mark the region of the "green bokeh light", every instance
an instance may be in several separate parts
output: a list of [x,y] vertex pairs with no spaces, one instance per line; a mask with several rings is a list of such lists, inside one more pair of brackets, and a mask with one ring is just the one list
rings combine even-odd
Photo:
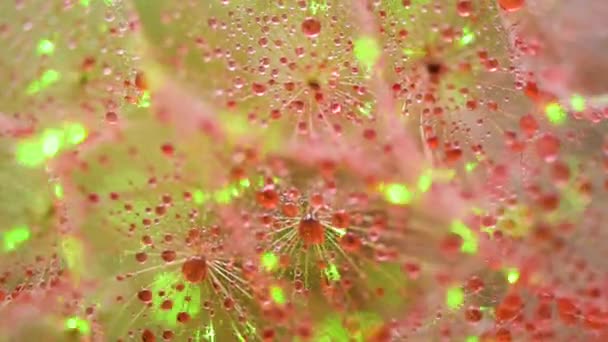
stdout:
[[84,335],[88,335],[89,334],[91,329],[90,324],[87,320],[74,316],[65,320],[65,328],[68,330],[77,330],[80,334]]
[[266,271],[271,272],[277,269],[279,263],[279,259],[275,253],[269,252],[265,252],[261,257],[261,261],[262,265]]
[[327,268],[325,268],[324,272],[326,277],[329,281],[336,282],[340,280],[341,276],[339,271],[336,265],[332,263],[333,264],[329,264]]
[[403,184],[393,183],[382,186],[382,190],[384,194],[385,198],[389,203],[399,205],[406,205],[412,202],[413,196],[412,192],[408,188],[408,187]]
[[460,286],[453,286],[455,287],[450,287],[446,292],[446,305],[451,309],[456,309],[462,305],[464,301],[464,292]]
[[506,276],[508,283],[512,284],[516,283],[519,279],[520,277],[520,273],[518,269],[516,268],[508,268],[506,271]]
[[465,46],[471,44],[475,39],[475,34],[467,27],[466,26],[463,30],[463,34],[459,41],[459,45],[461,46]]
[[374,39],[370,37],[361,37],[354,42],[354,53],[357,60],[369,71],[371,70],[378,60],[381,54],[381,51],[378,42]]
[[42,39],[38,42],[37,49],[37,54],[40,55],[52,55],[55,49],[55,44],[51,41],[48,39]]
[[44,72],[39,79],[32,81],[28,86],[26,90],[26,94],[32,95],[43,90],[53,84],[59,81],[62,75],[57,71],[53,69],[49,69]]
[[571,97],[571,106],[575,111],[580,112],[584,111],[586,107],[586,103],[585,98],[580,95],[576,94]]
[[567,115],[563,108],[562,108],[560,104],[556,103],[549,103],[545,108],[545,112],[548,119],[552,124],[556,125],[560,125],[564,123],[567,119]]
[[21,226],[16,226],[9,230],[3,233],[3,244],[5,252],[15,251],[17,248],[25,242],[30,239],[31,233],[28,227],[24,225],[19,225]]
[[428,169],[419,177],[417,185],[419,191],[423,193],[427,192],[431,187],[432,186],[433,178],[433,173],[431,169]]
[[273,301],[278,304],[282,305],[286,303],[286,298],[283,289],[279,286],[273,285],[275,286],[271,286],[270,291],[270,295]]
[[16,161],[25,166],[31,167],[35,167],[43,163],[48,159],[52,158],[68,145],[73,146],[80,144],[87,138],[87,131],[83,125],[74,123],[75,124],[66,124],[63,129],[51,128],[44,130],[39,136],[22,140],[18,142],[15,151]]
[[454,220],[451,225],[451,232],[459,236],[463,239],[463,243],[461,247],[461,252],[468,254],[475,254],[478,249],[478,245],[477,238],[471,229],[459,220]]

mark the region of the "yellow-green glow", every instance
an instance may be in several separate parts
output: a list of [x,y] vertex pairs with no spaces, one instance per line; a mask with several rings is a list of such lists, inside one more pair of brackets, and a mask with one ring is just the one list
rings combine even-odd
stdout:
[[209,195],[202,191],[203,190],[198,189],[193,192],[193,199],[196,204],[202,204],[206,202],[209,196]]
[[262,265],[266,271],[270,272],[275,270],[278,266],[279,262],[279,259],[275,253],[269,252],[267,252],[262,255],[261,260]]
[[143,93],[139,99],[137,105],[138,107],[142,108],[146,108],[150,107],[151,104],[150,99],[151,99],[150,92],[146,90]]
[[405,48],[401,51],[407,56],[410,57],[418,55],[424,55],[425,53],[426,52],[422,49],[416,48],[415,49],[411,48]]
[[274,285],[276,286],[271,286],[270,291],[270,295],[273,301],[276,303],[281,305],[286,303],[286,300],[284,292],[282,288],[278,286]]
[[430,188],[432,185],[433,177],[433,173],[431,169],[430,169],[426,171],[419,177],[417,185],[419,191],[423,193],[427,192]]
[[446,293],[446,305],[451,309],[455,309],[459,307],[463,304],[464,300],[464,292],[461,287],[457,286],[456,286],[449,288]]
[[516,268],[508,268],[506,272],[507,273],[506,276],[507,280],[510,284],[514,284],[515,283],[519,280],[520,274],[518,269]]
[[339,271],[336,265],[332,263],[324,270],[324,272],[328,280],[331,281],[335,282],[340,280],[341,276]]
[[580,112],[584,111],[586,107],[585,98],[580,95],[576,94],[571,97],[571,106],[575,111]]
[[42,152],[45,157],[52,157],[60,150],[64,136],[62,131],[55,129],[48,129],[43,133],[42,138]]
[[230,187],[228,187],[216,191],[215,193],[214,191],[214,200],[218,203],[223,204],[227,204],[231,202],[233,193],[232,190],[234,190]]
[[380,187],[384,194],[385,198],[389,203],[399,205],[406,205],[412,202],[413,196],[412,192],[405,185],[396,183],[391,183]]
[[215,337],[216,335],[213,323],[213,321],[211,321],[208,326],[205,327],[205,330],[203,336],[204,339],[209,342],[213,342],[215,341]]
[[545,107],[545,112],[548,119],[552,124],[557,125],[561,125],[561,124],[565,123],[566,119],[567,119],[567,115],[563,108],[562,108],[560,104],[554,102],[549,104]]
[[475,39],[475,34],[467,27],[466,26],[463,30],[463,34],[459,41],[460,46],[464,46],[468,45],[474,41]]
[[467,162],[465,166],[465,170],[469,173],[473,171],[478,165],[478,163],[476,162]]
[[239,182],[240,186],[244,188],[249,188],[251,184],[250,183],[249,179],[241,179]]
[[73,146],[82,143],[86,138],[87,132],[84,126],[80,124],[66,124],[63,129],[53,128],[46,129],[40,136],[23,140],[17,143],[15,153],[15,157],[20,164],[30,167],[35,167],[45,162],[44,161],[53,157],[64,148],[66,144]]
[[27,87],[26,92],[28,95],[32,95],[38,92],[43,90],[53,84],[57,82],[62,77],[58,71],[51,69],[44,71],[41,77],[37,80],[32,81]]
[[465,341],[466,342],[478,342],[479,340],[480,339],[476,336],[468,336]]
[[54,192],[55,196],[59,199],[62,199],[64,194],[63,187],[59,184],[55,184],[54,187]]
[[354,53],[356,58],[368,71],[371,70],[378,60],[380,56],[381,52],[378,42],[374,39],[370,37],[361,37],[354,42]]
[[84,7],[88,7],[90,4],[90,0],[80,0],[80,4]]
[[75,124],[70,124],[65,127],[64,132],[66,137],[67,143],[73,145],[77,145],[81,143],[85,140],[87,136],[87,132],[85,127],[81,124],[73,123]]
[[14,226],[11,230],[4,232],[3,236],[3,240],[4,250],[7,252],[13,251],[29,239],[31,235],[29,228],[26,226]]
[[52,55],[55,49],[55,46],[53,42],[47,39],[41,39],[38,43],[37,47],[37,51],[38,55]]
[[[363,342],[368,341],[369,335],[376,329],[382,325],[382,320],[376,314],[364,312],[357,312],[349,315],[346,319],[338,315],[333,315],[325,318],[315,330],[315,334],[312,341],[317,342]],[[345,327],[346,321],[354,323],[351,325]]]
[[471,229],[465,225],[465,224],[458,220],[454,220],[451,225],[451,232],[455,234],[460,236],[463,240],[461,248],[461,252],[468,254],[474,254],[477,252],[478,246],[477,238]]
[[33,167],[37,166],[41,164],[45,161],[45,156],[42,151],[42,145],[40,141],[34,140],[26,140],[18,143],[16,149],[15,153],[17,161],[24,166]]
[[363,104],[363,105],[358,107],[359,112],[365,116],[370,117],[371,117],[371,113],[373,108],[373,103],[370,101],[368,101]]
[[65,320],[65,328],[68,330],[77,330],[80,334],[84,335],[88,335],[89,334],[91,329],[90,324],[88,321],[78,317],[74,316]]
[[[202,308],[201,295],[201,286],[193,285],[182,280],[177,273],[160,273],[154,277],[154,281],[151,290],[153,294],[152,303],[152,309],[156,320],[167,324],[172,327],[177,325],[177,315],[181,312],[186,312],[193,318],[199,314]],[[162,302],[169,297],[173,303],[172,309],[168,310],[161,309]],[[177,291],[174,287],[178,284],[184,284],[185,288],[181,291]],[[155,294],[161,291],[165,292],[164,298]]]
[[327,0],[311,0],[309,3],[309,9],[312,15],[316,15],[318,11],[326,12],[329,8],[327,4]]

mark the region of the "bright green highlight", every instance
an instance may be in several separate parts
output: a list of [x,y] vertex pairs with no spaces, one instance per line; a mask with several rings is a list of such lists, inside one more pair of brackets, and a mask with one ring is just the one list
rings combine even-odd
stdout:
[[316,15],[318,11],[326,12],[329,8],[327,4],[327,0],[323,0],[321,3],[321,0],[311,0],[309,5],[309,9],[312,15]]
[[205,331],[204,332],[203,337],[206,341],[213,342],[215,341],[215,337],[216,335],[213,323],[213,321],[211,321],[209,325],[205,327]]
[[464,292],[461,287],[457,286],[456,286],[449,288],[446,293],[446,305],[451,309],[455,309],[462,305],[464,301]]
[[77,145],[81,143],[85,140],[87,136],[87,132],[84,126],[80,124],[70,124],[66,126],[65,131],[66,138],[68,143],[72,145]]
[[413,198],[413,194],[405,185],[396,183],[391,183],[380,187],[384,194],[385,198],[389,203],[399,205],[405,205],[410,204]]
[[580,112],[584,111],[586,107],[585,98],[580,95],[576,94],[571,97],[571,106],[575,111]]
[[364,115],[368,117],[371,117],[371,113],[373,108],[373,103],[370,101],[368,101],[363,104],[363,105],[358,107],[359,112]]
[[29,167],[33,167],[37,166],[41,164],[45,161],[45,156],[42,150],[42,145],[40,141],[27,140],[25,141],[19,142],[16,148],[16,153],[15,151],[17,161],[21,164]]
[[506,276],[508,283],[513,284],[517,282],[519,280],[520,274],[519,270],[516,268],[508,268],[506,271]]
[[74,316],[67,319],[66,318],[65,324],[65,328],[68,330],[77,330],[80,334],[84,335],[88,335],[89,334],[91,329],[90,324],[88,321],[78,317]]
[[261,260],[262,265],[266,271],[270,272],[274,270],[278,267],[279,263],[279,259],[275,253],[269,252],[267,252],[262,255]]
[[83,142],[87,136],[87,132],[84,126],[80,124],[67,124],[62,128],[51,128],[44,130],[39,137],[35,137],[23,140],[17,144],[15,152],[17,161],[21,164],[26,166],[33,167],[40,165],[46,160],[52,158],[64,148],[77,145]]
[[3,234],[3,240],[4,250],[7,252],[13,251],[25,242],[30,239],[31,235],[29,228],[26,226],[16,226],[11,229]]
[[471,172],[478,166],[478,163],[476,162],[468,162],[465,164],[465,168],[466,172],[470,173]]
[[461,252],[468,254],[476,254],[478,247],[477,238],[471,229],[459,220],[454,220],[451,225],[451,232],[459,236],[463,239],[463,243],[461,247]]
[[284,292],[282,288],[278,286],[274,285],[276,286],[271,286],[270,291],[270,295],[273,301],[278,304],[282,305],[286,303],[286,300]]
[[150,107],[151,103],[150,98],[151,100],[150,92],[146,90],[143,93],[139,99],[137,105],[138,107],[142,108],[146,108]]
[[465,341],[466,342],[478,342],[479,340],[480,339],[476,336],[468,336]]
[[548,104],[545,108],[545,112],[547,117],[552,124],[557,125],[559,125],[564,124],[567,118],[567,115],[563,108],[557,103],[554,103],[556,102]]
[[59,150],[61,146],[64,137],[62,130],[53,129],[49,129],[44,132],[42,139],[42,153],[47,157],[53,157]]
[[324,272],[328,280],[331,281],[335,282],[340,280],[341,276],[338,269],[336,265],[332,263],[324,270]]
[[207,201],[207,200],[209,197],[206,193],[199,189],[200,190],[195,190],[193,193],[193,199],[195,203],[200,205]]
[[475,34],[467,27],[466,26],[463,30],[463,34],[459,41],[459,45],[461,46],[465,46],[470,44],[471,43],[475,40]]
[[62,185],[58,184],[55,184],[54,187],[54,192],[55,196],[59,199],[62,199],[64,194],[63,188]]
[[376,314],[363,312],[360,312],[349,315],[348,320],[351,321],[356,329],[348,328],[344,325],[344,317],[337,315],[333,315],[325,319],[315,330],[315,334],[312,341],[317,342],[365,342],[367,337],[373,330],[381,325],[382,321]]
[[428,169],[419,177],[417,185],[419,191],[423,193],[427,192],[430,188],[432,184],[433,178],[433,173],[431,169]]
[[[201,296],[201,286],[183,282],[178,273],[162,273],[155,276],[151,290],[153,294],[152,305],[154,318],[158,321],[167,323],[169,326],[173,327],[177,325],[177,315],[181,312],[186,312],[193,318],[197,316],[200,312],[202,307]],[[160,308],[162,303],[165,299],[171,299],[173,302],[173,307],[169,310],[163,310]],[[176,291],[175,286],[179,283],[185,284],[185,288],[181,291]],[[164,298],[155,294],[161,291],[165,292]],[[190,300],[186,300],[189,296]]]
[[381,52],[378,42],[374,39],[370,37],[364,37],[357,39],[354,43],[354,53],[356,58],[369,72],[378,60],[380,56]]
[[37,49],[37,54],[40,55],[52,55],[55,49],[55,46],[53,42],[47,39],[42,39],[38,42]]
[[80,4],[84,7],[88,7],[90,4],[90,0],[80,0]]
[[26,90],[26,95],[32,95],[43,90],[53,84],[57,82],[62,77],[58,71],[51,69],[44,71],[41,77],[37,80],[32,81],[28,86]]

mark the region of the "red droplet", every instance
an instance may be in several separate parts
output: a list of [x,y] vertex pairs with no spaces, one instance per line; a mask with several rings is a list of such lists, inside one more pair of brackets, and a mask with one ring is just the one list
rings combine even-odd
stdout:
[[300,238],[301,238],[306,246],[316,245],[320,245],[324,243],[325,235],[324,228],[322,224],[318,221],[312,218],[306,218],[302,220],[301,219],[298,230]]
[[536,151],[539,157],[548,162],[553,162],[557,159],[560,148],[560,140],[552,134],[548,133],[540,137],[536,142]]
[[114,112],[107,112],[105,116],[106,122],[108,122],[110,124],[114,124],[118,122],[118,115]]
[[457,4],[457,10],[458,14],[462,17],[467,17],[471,15],[473,10],[473,6],[471,0],[459,0]]
[[190,282],[194,283],[198,283],[202,281],[206,278],[207,272],[207,267],[206,260],[203,256],[199,256],[190,259],[184,262],[182,266],[182,273],[185,279]]
[[143,331],[141,337],[143,342],[154,342],[156,341],[156,337],[155,336],[150,330],[147,329]]
[[174,152],[174,148],[172,144],[166,143],[161,146],[161,151],[167,156],[172,156]]
[[252,86],[252,90],[254,94],[258,96],[262,96],[265,94],[266,90],[266,86],[262,84],[258,83],[253,83]]
[[498,0],[500,7],[504,10],[508,12],[514,12],[520,9],[524,6],[525,2],[525,0]]
[[307,18],[302,22],[301,27],[303,33],[307,36],[311,38],[318,36],[321,30],[321,22],[314,18]]
[[141,301],[146,302],[146,303],[151,301],[152,299],[152,292],[149,290],[142,290],[138,292],[138,297]]
[[273,189],[271,188],[267,188],[258,192],[256,195],[256,199],[258,203],[258,204],[267,209],[275,209],[279,201],[279,196],[277,192]]

